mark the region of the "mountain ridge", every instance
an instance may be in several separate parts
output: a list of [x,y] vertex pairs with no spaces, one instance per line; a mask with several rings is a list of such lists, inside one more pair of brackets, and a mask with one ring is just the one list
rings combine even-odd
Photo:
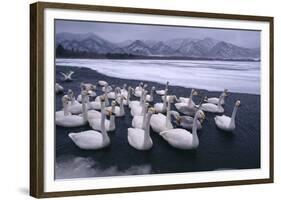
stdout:
[[[128,40],[118,43],[113,43],[93,33],[80,34],[63,32],[56,34],[56,48],[60,50],[59,52],[65,51],[71,54],[75,57],[75,54],[98,55],[102,54],[119,55],[127,55],[145,57],[172,57],[195,58],[211,59],[252,60],[260,60],[260,53],[259,48],[246,48],[227,42],[220,40],[218,40],[208,37],[202,39],[186,38],[178,38],[165,41],[149,40]],[[60,57],[60,54],[56,55]]]

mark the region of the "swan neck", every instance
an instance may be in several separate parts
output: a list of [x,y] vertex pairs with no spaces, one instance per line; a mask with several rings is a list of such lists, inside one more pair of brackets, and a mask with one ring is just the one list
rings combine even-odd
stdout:
[[85,95],[82,95],[82,112],[83,120],[85,123],[88,119],[88,117],[86,101],[89,103],[89,101]]
[[230,124],[230,126],[234,126],[235,124],[235,119],[238,108],[239,107],[235,105],[232,113]]
[[171,112],[170,111],[171,107],[171,103],[172,102],[168,101],[168,104],[166,116],[166,128],[170,128],[169,129],[173,127],[170,127],[171,123]]
[[64,116],[67,116],[69,112],[68,111],[68,102],[63,102],[63,106]]
[[145,112],[143,116],[142,127],[143,130],[145,130],[146,126],[147,113]]
[[163,110],[166,111],[167,107],[167,91],[166,89],[164,96],[163,105],[164,103],[163,107]]
[[110,125],[109,129],[111,130],[114,130],[116,126],[115,125],[115,116],[113,113],[110,117],[110,124],[109,127]]
[[224,98],[223,94],[222,96],[220,96],[218,103],[218,108],[221,109],[222,107],[222,102]]
[[129,90],[127,93],[127,102],[130,102],[131,94]]
[[104,102],[102,102],[101,109],[101,133],[103,137],[103,141],[104,140],[108,137],[105,127],[105,117],[106,119],[105,112],[105,106]]
[[144,135],[145,140],[149,139],[150,135],[150,121],[152,114],[153,113],[148,112],[145,123],[145,131],[144,129],[145,133],[145,137]]
[[198,146],[199,142],[199,139],[197,133],[197,127],[198,113],[196,113],[194,119],[193,123],[192,132],[193,138],[192,143],[194,147]]
[[193,91],[191,91],[189,98],[188,105],[190,108],[192,100],[193,96]]
[[150,101],[153,101],[153,97],[154,93],[152,89],[151,88],[150,97]]

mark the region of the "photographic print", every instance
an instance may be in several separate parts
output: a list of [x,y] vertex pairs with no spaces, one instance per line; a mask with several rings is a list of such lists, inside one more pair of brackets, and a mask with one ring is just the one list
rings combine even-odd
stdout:
[[265,183],[273,183],[273,17],[149,9],[73,4],[47,3],[39,2],[30,5],[30,175],[30,194],[35,197],[51,197],[177,189]]
[[120,23],[55,19],[55,26],[55,122],[55,146],[56,160],[55,179],[65,179],[133,175],[196,172],[222,170],[235,170],[260,168],[260,31],[232,29]]

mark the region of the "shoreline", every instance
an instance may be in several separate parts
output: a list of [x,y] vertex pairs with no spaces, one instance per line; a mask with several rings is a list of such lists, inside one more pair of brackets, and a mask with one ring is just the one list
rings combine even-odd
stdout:
[[[102,76],[106,77],[110,79],[118,79],[123,81],[124,82],[128,81],[131,82],[136,82],[141,83],[139,82],[150,83],[156,85],[156,84],[160,86],[161,84],[164,88],[165,86],[165,84],[163,83],[156,82],[144,80],[137,80],[124,78],[120,78],[112,76],[107,75],[97,71],[98,70],[92,69],[89,67],[70,66],[58,65],[56,65],[56,67],[63,68],[67,67],[70,70],[75,71],[75,68],[78,68],[84,70],[90,70],[101,75]],[[217,95],[219,92],[221,95],[222,91],[204,89],[202,88],[193,88],[195,89],[198,91],[203,91],[207,93],[214,93],[214,95]],[[237,92],[233,92],[229,91],[228,93],[239,94],[243,94],[260,96],[260,94],[250,93]],[[184,88],[190,90],[192,89],[192,87],[187,87],[176,85],[172,85],[170,82],[169,87],[177,87]],[[122,87],[122,85],[119,85],[119,87]],[[186,95],[187,97],[189,96],[187,95]],[[137,86],[139,85],[134,85]]]

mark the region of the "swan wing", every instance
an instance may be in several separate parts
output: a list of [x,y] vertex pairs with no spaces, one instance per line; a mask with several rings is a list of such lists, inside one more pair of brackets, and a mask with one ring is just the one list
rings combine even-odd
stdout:
[[156,94],[160,95],[164,95],[165,94],[165,90],[156,90],[156,92],[155,90]]
[[65,73],[61,72],[59,73],[65,78],[63,79],[67,79],[67,75]]
[[208,103],[217,104],[218,104],[219,100],[219,98],[213,97],[212,98],[208,98],[207,101]]
[[71,77],[74,73],[74,71],[70,71],[68,75],[68,78],[71,79]]
[[[93,118],[93,119],[89,121],[90,126],[95,130],[101,131],[101,118]],[[106,131],[109,131],[110,123],[110,121],[106,119],[105,122],[105,127]]]
[[99,149],[104,147],[108,145],[109,143],[104,140],[102,135],[101,133],[97,131],[89,130],[90,131],[85,131],[77,133],[69,133],[69,135],[68,135],[75,144],[76,145],[80,148],[82,149],[89,150]]
[[156,112],[163,112],[163,110],[164,104],[162,103],[156,103],[155,105],[154,103],[154,108]]
[[216,125],[220,128],[224,130],[227,130],[230,124],[231,120],[231,118],[225,115],[221,115],[223,116],[217,116],[214,118]]
[[156,114],[153,114],[151,117],[150,121],[150,125],[153,131],[159,133],[162,131],[166,130],[167,129],[166,126],[166,116],[160,113]]
[[153,143],[152,142],[151,138],[149,137],[147,141],[145,138],[145,131],[141,129],[135,128],[128,128],[128,136],[127,136],[129,144],[133,147],[139,150],[147,150],[151,148]]
[[176,148],[183,149],[192,149],[193,147],[193,146],[192,142],[193,138],[192,134],[184,129],[171,129],[164,131],[159,134],[172,146]]
[[218,110],[218,106],[211,103],[205,103],[201,105],[201,109],[204,111],[209,112],[216,112]]
[[56,120],[56,125],[64,127],[76,127],[85,125],[87,122],[88,121],[84,121],[82,117],[75,115],[66,115],[68,116],[61,117],[57,119]]

